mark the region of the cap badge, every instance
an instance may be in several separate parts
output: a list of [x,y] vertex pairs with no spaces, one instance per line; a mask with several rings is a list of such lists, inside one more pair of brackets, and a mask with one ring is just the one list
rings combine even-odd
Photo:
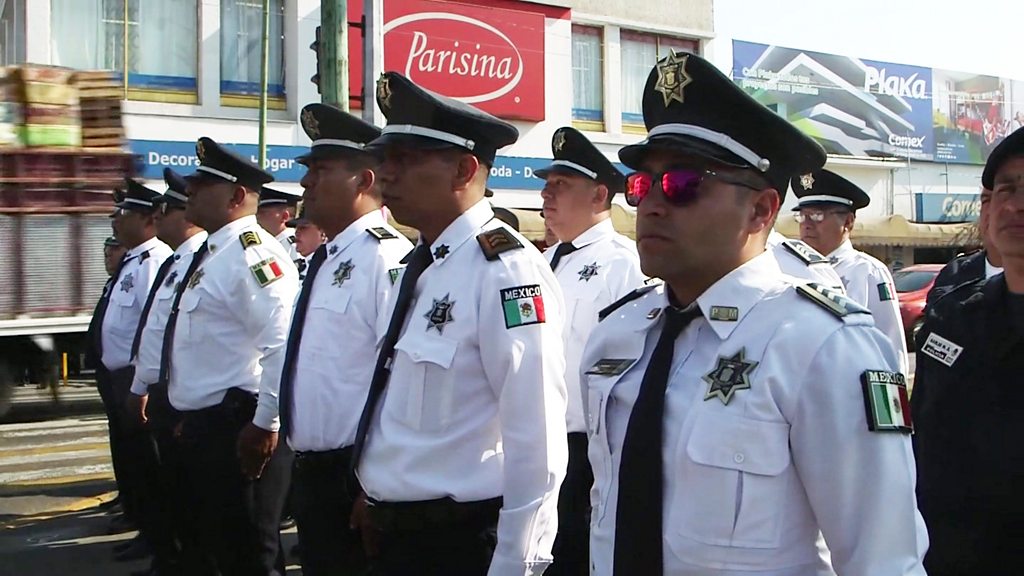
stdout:
[[673,99],[684,104],[684,88],[694,80],[686,73],[685,67],[688,59],[688,54],[678,54],[673,50],[662,64],[657,65],[658,79],[654,89],[662,94],[665,107],[669,106]]
[[301,119],[302,124],[305,130],[313,139],[320,138],[319,123],[312,111],[308,109],[302,112]]
[[389,77],[384,74],[378,79],[376,89],[376,95],[382,107],[386,108],[390,107],[390,98],[392,93],[389,86]]
[[204,145],[201,139],[196,144],[196,153],[197,157],[201,162],[205,161],[205,154],[206,156]]
[[809,190],[813,188],[814,178],[812,174],[808,173],[800,176],[800,184],[805,190]]
[[562,151],[566,142],[566,138],[564,132],[559,131],[555,133],[553,141],[553,147],[555,152],[558,153]]

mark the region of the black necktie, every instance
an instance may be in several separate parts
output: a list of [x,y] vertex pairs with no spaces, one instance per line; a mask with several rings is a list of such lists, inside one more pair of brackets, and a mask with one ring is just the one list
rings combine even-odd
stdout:
[[131,347],[131,357],[133,360],[137,357],[141,341],[141,337],[147,322],[149,313],[151,309],[159,288],[165,279],[176,259],[173,254],[163,262],[157,272],[143,308]]
[[555,271],[561,259],[565,256],[579,249],[570,242],[562,242],[555,249],[553,257],[550,263],[551,270]]
[[208,244],[205,240],[198,250],[194,253],[192,261],[180,281],[176,289],[163,337],[158,382],[165,386],[169,384],[169,373],[174,336],[179,309],[180,300],[192,277],[198,268],[208,251]]
[[102,354],[102,324],[105,313],[109,305],[110,297],[118,279],[125,265],[130,259],[126,253],[119,262],[114,272],[108,279],[104,286],[100,299],[98,301],[93,313],[88,330],[89,336],[97,356],[96,358],[97,362],[101,362]]
[[377,361],[370,387],[369,394],[358,424],[351,462],[351,467],[354,471],[357,468],[368,430],[378,402],[386,386],[390,373],[391,361],[398,338],[413,299],[416,282],[433,260],[428,245],[424,243],[415,248],[404,272],[395,306]]
[[619,474],[618,500],[614,544],[614,576],[642,575],[647,576],[660,576],[663,572],[663,480],[662,437],[665,396],[673,359],[675,340],[686,326],[700,314],[699,306],[694,304],[681,311],[672,307],[665,308],[662,331],[645,372],[636,401],[632,409],[623,442]]
[[318,271],[326,259],[327,255],[327,246],[322,244],[318,247],[308,265],[308,269],[294,311],[286,348],[279,390],[279,413],[281,425],[279,433],[281,438],[287,438],[291,422],[291,406],[293,399],[292,389],[294,385],[295,365],[301,341],[305,317],[307,312],[313,283]]

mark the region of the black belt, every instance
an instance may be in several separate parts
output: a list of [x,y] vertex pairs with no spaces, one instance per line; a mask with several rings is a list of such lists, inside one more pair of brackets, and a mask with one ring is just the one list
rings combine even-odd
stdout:
[[483,527],[497,522],[499,512],[502,506],[503,499],[500,497],[487,500],[470,502],[457,502],[450,498],[409,502],[382,502],[367,498],[368,512],[372,526],[382,532],[435,530],[445,528],[458,528]]
[[323,451],[295,451],[294,464],[295,468],[305,470],[314,470],[334,468],[339,466],[343,467],[343,471],[347,471],[353,448],[351,445],[347,447]]
[[226,393],[222,401],[216,405],[196,410],[181,411],[181,415],[183,423],[182,430],[183,437],[197,438],[213,431],[238,428],[248,422],[254,417],[257,405],[257,394],[237,388],[231,388]]

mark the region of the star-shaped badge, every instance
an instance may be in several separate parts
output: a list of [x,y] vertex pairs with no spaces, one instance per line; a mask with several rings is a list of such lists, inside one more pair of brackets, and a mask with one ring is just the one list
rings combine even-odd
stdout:
[[301,121],[305,131],[309,134],[312,139],[318,139],[320,135],[319,128],[319,123],[316,117],[312,112],[312,110],[306,109],[301,114]]
[[808,173],[800,176],[800,183],[802,187],[806,190],[812,189],[814,184],[815,180],[812,174]]
[[436,329],[438,333],[442,333],[445,325],[453,321],[452,310],[456,301],[450,300],[450,294],[446,294],[444,298],[440,299],[433,299],[433,303],[432,307],[424,316],[428,321],[427,329],[428,331],[432,328]]
[[555,152],[561,152],[564,147],[566,140],[565,133],[561,131],[555,133],[553,140],[553,148]]
[[202,140],[198,140],[196,144],[196,153],[197,157],[201,162],[205,160],[205,149]]
[[589,282],[590,279],[597,276],[600,266],[595,262],[588,265],[584,265],[582,269],[578,272],[579,276],[579,280]]
[[337,253],[339,249],[337,245],[331,245],[329,249],[328,250],[329,255],[333,255]]
[[332,286],[342,286],[346,280],[351,279],[351,273],[354,268],[351,258],[347,261],[341,262],[333,274],[333,279]]
[[187,287],[191,289],[196,287],[205,273],[203,269],[200,268],[195,271],[189,280]]
[[655,86],[655,90],[661,93],[666,107],[674,100],[684,103],[684,88],[693,81],[685,69],[689,54],[684,53],[680,54],[672,50],[664,62],[657,65],[658,79]]
[[751,389],[749,375],[760,362],[746,361],[744,357],[745,349],[741,348],[736,354],[730,357],[719,357],[715,368],[702,378],[710,385],[708,392],[704,398],[705,401],[717,396],[724,404],[728,404],[737,390]]
[[391,91],[389,85],[389,77],[384,74],[383,73],[379,79],[378,78],[376,89],[376,96],[382,108],[390,108],[390,103]]
[[448,255],[450,251],[449,247],[445,244],[441,244],[436,247],[433,253],[434,259],[443,259]]
[[132,274],[130,274],[121,279],[120,287],[121,291],[126,292],[130,292],[134,285],[134,278]]

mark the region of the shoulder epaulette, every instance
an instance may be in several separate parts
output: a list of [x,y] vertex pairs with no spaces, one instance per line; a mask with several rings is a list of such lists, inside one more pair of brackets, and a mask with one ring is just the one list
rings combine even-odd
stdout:
[[789,239],[782,242],[782,244],[787,250],[795,255],[808,265],[819,264],[828,264],[828,259],[802,241]]
[[141,253],[139,257],[140,262],[144,261],[150,257],[149,251],[147,250]]
[[871,314],[869,310],[843,295],[817,283],[809,282],[796,285],[797,292],[837,316],[842,317],[851,314]]
[[508,251],[523,248],[523,245],[511,232],[504,228],[497,228],[478,234],[477,239],[484,254],[487,260],[491,261],[497,260],[500,254]]
[[295,236],[293,235],[289,236],[288,237],[288,242],[291,244],[296,244],[297,241]]
[[250,230],[242,232],[239,236],[239,239],[244,249],[261,244],[261,240],[259,236],[255,231]]
[[372,236],[378,240],[395,239],[398,237],[387,229],[383,227],[373,227],[366,230]]
[[604,320],[608,316],[616,310],[628,303],[641,297],[651,291],[655,289],[658,285],[648,285],[636,289],[599,311],[598,316],[599,322]]

